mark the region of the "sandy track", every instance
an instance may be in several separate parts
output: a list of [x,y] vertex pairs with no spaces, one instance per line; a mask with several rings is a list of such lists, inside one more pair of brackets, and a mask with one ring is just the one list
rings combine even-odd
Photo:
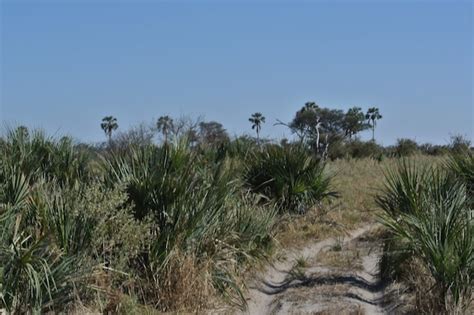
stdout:
[[310,244],[298,250],[285,250],[282,256],[287,258],[283,261],[278,261],[264,270],[251,285],[247,297],[248,308],[243,314],[314,314],[320,312],[331,312],[331,307],[337,306],[339,310],[344,309],[350,313],[355,312],[369,314],[383,314],[384,310],[381,305],[383,297],[383,284],[379,281],[377,265],[380,253],[376,251],[362,257],[362,270],[341,273],[330,266],[324,266],[316,265],[305,268],[304,275],[296,278],[291,276],[291,271],[297,260],[303,257],[307,261],[311,261],[319,254],[338,244],[345,245],[362,236],[372,229],[375,225],[369,225],[351,232],[343,240],[329,239]]

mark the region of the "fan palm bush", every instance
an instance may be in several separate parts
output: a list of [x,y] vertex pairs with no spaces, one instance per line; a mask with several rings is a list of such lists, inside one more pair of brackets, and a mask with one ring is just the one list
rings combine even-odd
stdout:
[[[435,312],[448,312],[465,309],[471,300],[472,288],[474,276],[474,224],[472,212],[467,193],[466,186],[445,170],[430,166],[419,167],[411,162],[405,160],[395,169],[386,173],[386,184],[383,191],[377,198],[377,202],[384,211],[382,221],[393,235],[390,245],[393,251],[388,253],[393,261],[399,264],[414,258],[418,259],[429,272],[434,281],[435,285],[429,289],[435,300],[432,304],[436,306]],[[385,268],[396,269],[394,265],[384,264]]]
[[455,155],[450,156],[446,166],[456,177],[465,183],[470,200],[472,206],[474,203],[474,154],[469,151],[464,151],[464,153],[460,153]]
[[148,239],[147,234],[149,229],[146,222],[137,222],[129,208],[123,206],[126,197],[121,188],[109,189],[102,185],[96,184],[84,187],[64,188],[56,182],[37,182],[31,187],[28,178],[22,175],[13,175],[10,183],[2,183],[0,189],[3,193],[0,200],[0,234],[1,238],[0,251],[0,285],[4,307],[13,312],[41,311],[63,311],[78,297],[85,301],[90,297],[89,293],[96,271],[113,280],[113,276],[107,275],[104,267],[120,271],[128,271],[129,263],[139,255]]
[[[109,184],[122,183],[128,195],[128,201],[137,220],[151,220],[149,248],[141,256],[138,275],[144,279],[142,291],[148,292],[143,299],[158,306],[164,310],[171,310],[179,306],[180,296],[194,296],[188,290],[202,290],[210,285],[230,300],[241,305],[245,304],[237,277],[239,271],[247,262],[260,259],[271,242],[271,235],[274,219],[274,211],[261,211],[251,199],[243,197],[244,192],[241,180],[236,174],[234,161],[224,157],[209,160],[207,155],[191,149],[184,138],[172,143],[166,144],[161,147],[145,146],[130,148],[127,154],[113,155],[103,159],[104,173]],[[178,269],[183,267],[178,261],[184,262],[193,270],[198,271],[199,276],[192,286],[187,284],[185,274]],[[196,281],[202,281],[204,285],[196,287]]]
[[40,178],[54,178],[62,184],[73,184],[79,181],[86,182],[90,181],[89,158],[88,153],[82,150],[77,150],[70,138],[64,137],[58,140],[51,137],[46,136],[44,132],[37,130],[30,131],[24,127],[8,130],[3,141],[0,160],[3,165],[17,168],[22,173],[28,176],[32,183]]
[[311,155],[302,146],[290,146],[282,147],[274,145],[269,145],[262,151],[255,152],[247,167],[245,178],[247,184],[253,192],[261,195],[267,199],[272,200],[276,202],[281,212],[303,212],[308,208],[328,198],[337,196],[337,193],[331,190],[330,182],[331,178],[325,171],[325,164],[320,160]]
[[17,173],[12,173],[7,182],[0,182],[0,187],[2,192],[0,202],[0,266],[0,297],[1,295],[0,306],[13,313],[33,312],[38,313],[55,310],[64,310],[74,298],[74,291],[81,289],[81,282],[76,280],[83,276],[82,261],[79,256],[67,255],[52,241],[48,233],[44,233],[36,226],[31,226],[30,222],[25,222],[28,216],[30,204],[29,198],[31,189],[28,183],[29,179],[24,175]]
[[19,128],[8,133],[2,143],[0,158],[0,306],[14,313],[60,311],[66,310],[79,294],[83,300],[87,300],[89,290],[87,286],[93,282],[93,270],[112,264],[115,268],[125,268],[130,260],[138,254],[147,238],[145,223],[137,222],[133,216],[131,209],[125,206],[126,196],[121,186],[108,187],[89,173],[89,157],[86,153],[77,151],[70,139],[66,138],[57,141],[35,131],[30,134],[25,128]]

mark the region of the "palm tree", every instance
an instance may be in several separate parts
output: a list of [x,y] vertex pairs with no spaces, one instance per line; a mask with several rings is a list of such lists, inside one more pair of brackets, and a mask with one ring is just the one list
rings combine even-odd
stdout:
[[255,112],[257,113],[252,114],[249,120],[252,124],[252,129],[256,130],[257,138],[257,142],[259,142],[259,136],[262,124],[265,123],[265,117],[259,112]]
[[368,122],[372,129],[372,141],[375,141],[374,132],[375,134],[376,121],[382,119],[382,115],[379,113],[379,109],[375,107],[371,107],[373,108],[369,108],[365,116],[365,117],[368,121]]
[[108,138],[109,144],[111,143],[112,135],[113,131],[117,129],[118,127],[117,119],[115,117],[111,116],[107,116],[102,119],[101,127],[104,132]]
[[160,116],[157,122],[157,130],[163,134],[165,143],[167,143],[169,134],[173,129],[174,123],[173,125],[173,120],[170,116],[166,115],[166,116]]

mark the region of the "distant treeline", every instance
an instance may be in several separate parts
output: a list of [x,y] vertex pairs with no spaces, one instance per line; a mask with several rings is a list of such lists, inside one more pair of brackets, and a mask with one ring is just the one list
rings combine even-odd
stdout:
[[[294,136],[292,140],[286,139],[278,140],[259,137],[266,120],[265,116],[259,112],[253,113],[249,119],[251,127],[255,132],[256,137],[245,135],[231,138],[222,124],[215,121],[205,121],[201,119],[181,118],[175,119],[169,116],[162,116],[154,123],[148,125],[142,124],[123,132],[115,132],[119,127],[116,117],[108,116],[102,120],[101,127],[108,139],[107,143],[103,143],[100,147],[106,147],[125,148],[132,143],[136,145],[147,145],[155,141],[166,143],[171,140],[186,137],[191,145],[196,148],[219,147],[223,149],[244,144],[251,145],[260,145],[277,144],[284,146],[299,144],[306,147],[316,155],[325,159],[354,158],[361,158],[370,157],[379,159],[385,157],[400,157],[414,154],[443,155],[449,153],[457,153],[470,150],[471,142],[461,135],[453,135],[449,144],[443,145],[436,145],[428,143],[418,144],[414,139],[402,138],[398,139],[396,144],[384,147],[376,142],[375,131],[378,121],[383,118],[377,107],[371,107],[365,112],[359,107],[351,107],[347,111],[322,107],[313,102],[307,102],[302,108],[295,113],[294,117],[290,122],[276,121],[275,125],[279,125],[289,129]],[[371,141],[362,141],[358,135],[364,130],[371,130],[372,136]]]
[[[313,102],[308,102],[297,111],[291,121],[285,122],[277,119],[274,125],[278,125],[288,129],[293,135],[292,139],[279,139],[261,138],[260,134],[266,119],[262,113],[258,112],[251,115],[249,119],[251,129],[255,132],[255,137],[248,134],[244,135],[231,137],[222,124],[216,121],[206,121],[200,118],[195,119],[185,116],[174,118],[168,115],[160,116],[156,121],[149,123],[142,123],[125,130],[120,130],[118,119],[113,116],[107,116],[102,119],[100,127],[105,133],[106,141],[98,144],[91,144],[81,143],[77,145],[81,148],[98,152],[111,149],[118,150],[126,150],[130,145],[137,146],[165,143],[185,138],[190,147],[197,149],[218,148],[224,151],[241,146],[261,146],[274,145],[289,146],[293,145],[304,146],[315,155],[324,159],[357,158],[370,158],[381,159],[385,157],[401,157],[416,154],[425,154],[435,156],[472,150],[470,140],[459,134],[451,136],[450,142],[444,145],[425,143],[421,144],[410,138],[399,138],[395,145],[383,146],[376,141],[375,134],[377,122],[383,118],[378,107],[372,107],[364,112],[361,107],[351,107],[347,111],[322,107]],[[360,133],[369,129],[373,135],[370,141],[361,140]],[[19,128],[28,134],[28,127],[20,126]]]

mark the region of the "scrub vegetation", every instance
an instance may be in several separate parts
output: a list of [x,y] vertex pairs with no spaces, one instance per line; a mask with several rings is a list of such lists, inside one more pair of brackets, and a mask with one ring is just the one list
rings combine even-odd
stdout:
[[[383,276],[393,282],[402,282],[416,299],[413,309],[425,312],[465,312],[471,305],[474,264],[473,190],[474,159],[467,142],[461,138],[439,150],[440,157],[432,157],[434,149],[401,140],[396,147],[383,148],[374,141],[364,142],[357,138],[357,133],[369,128],[375,138],[376,122],[382,118],[377,108],[371,108],[366,116],[359,107],[345,112],[320,107],[314,103],[307,103],[290,123],[284,123],[296,136],[295,140],[278,143],[260,137],[265,118],[260,112],[249,118],[257,137],[230,138],[220,123],[161,117],[153,127],[142,125],[120,133],[117,118],[108,115],[101,123],[107,140],[98,146],[78,143],[68,137],[56,138],[22,126],[6,130],[0,138],[0,308],[12,314],[58,312],[147,313],[162,312],[204,312],[224,306],[242,310],[246,309],[247,275],[254,273],[274,258],[280,247],[286,248],[329,237],[342,237],[346,232],[379,220],[384,226],[384,253],[381,263]],[[424,278],[418,282],[408,281],[408,273],[419,269]],[[327,261],[336,259],[342,246],[326,256]],[[303,256],[299,261],[298,270],[306,266]],[[430,282],[429,295],[423,294],[427,289],[426,284]]]

